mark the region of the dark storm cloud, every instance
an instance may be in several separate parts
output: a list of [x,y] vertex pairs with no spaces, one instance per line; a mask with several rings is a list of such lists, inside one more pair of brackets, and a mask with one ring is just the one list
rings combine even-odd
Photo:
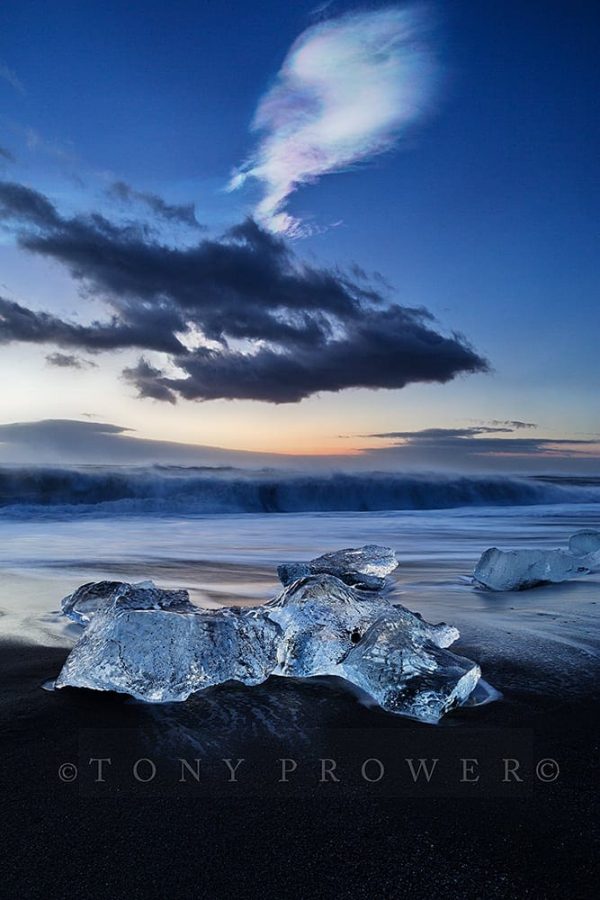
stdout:
[[89,360],[82,359],[82,358],[75,355],[65,354],[58,352],[46,355],[46,362],[53,367],[79,369],[81,370],[92,367],[96,367],[97,364]]
[[161,378],[164,377],[162,372],[148,363],[144,358],[141,358],[135,368],[126,368],[123,372],[123,376],[125,380],[135,384],[140,397],[175,403],[176,397],[173,391],[168,386],[161,384]]
[[99,214],[64,218],[43,195],[19,185],[0,182],[0,216],[12,223],[22,248],[61,262],[87,291],[103,299],[112,311],[109,320],[81,326],[2,301],[0,308],[0,340],[26,340],[94,350],[128,347],[167,352],[182,376],[167,375],[144,359],[124,374],[143,396],[174,402],[178,396],[188,399],[243,398],[279,403],[294,402],[321,391],[339,391],[349,387],[399,388],[413,382],[445,382],[462,373],[487,371],[487,363],[459,334],[441,335],[428,311],[387,303],[372,283],[337,271],[301,263],[283,241],[249,220],[229,230],[220,240],[205,238],[192,246],[174,247],[158,243],[141,226],[118,226]]
[[169,204],[161,196],[148,192],[139,191],[122,181],[117,181],[112,184],[107,193],[113,198],[125,203],[140,203],[145,205],[157,216],[165,220],[201,229],[205,228],[196,219],[194,204]]
[[441,337],[425,325],[417,313],[398,307],[373,311],[361,320],[350,321],[341,339],[332,338],[324,347],[318,343],[295,348],[293,355],[264,347],[251,356],[225,348],[218,351],[202,348],[175,360],[185,374],[185,378],[169,378],[154,370],[150,374],[144,361],[135,369],[128,370],[127,375],[144,396],[157,396],[152,391],[162,389],[176,393],[187,399],[239,398],[265,400],[277,403],[294,402],[320,391],[339,391],[345,388],[401,388],[413,381],[447,381],[459,371],[478,370],[478,357],[456,339]]
[[152,315],[143,315],[137,323],[131,324],[119,321],[115,316],[108,322],[93,322],[89,325],[68,322],[45,312],[36,312],[13,301],[0,297],[0,344],[18,342],[44,344],[53,344],[61,347],[82,349],[93,352],[135,347],[140,348],[151,348],[168,352],[176,352],[184,347],[168,332],[161,338],[160,328],[156,327],[157,317]]
[[44,228],[54,228],[60,226],[61,220],[54,207],[46,197],[38,192],[19,184],[12,182],[0,182],[0,219],[11,220],[28,225],[38,226]]

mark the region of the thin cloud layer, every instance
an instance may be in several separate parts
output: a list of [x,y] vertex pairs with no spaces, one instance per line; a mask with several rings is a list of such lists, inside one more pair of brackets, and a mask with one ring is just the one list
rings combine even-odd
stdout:
[[[148,439],[136,436],[135,430],[112,423],[63,419],[0,423],[0,461],[15,463],[93,463],[146,464],[165,463],[200,466],[279,466],[287,469],[302,462],[302,458],[227,449],[223,448]],[[572,441],[531,440],[520,438],[448,438],[436,441],[423,437],[427,431],[409,433],[415,436],[405,444],[376,450],[365,450],[351,457],[337,456],[312,457],[311,463],[327,470],[368,470],[417,471],[435,469],[447,472],[465,470],[471,475],[476,471],[539,472],[545,462],[552,472],[571,472],[576,462],[576,471],[596,474],[600,452],[600,442],[585,440],[574,445]],[[478,502],[476,485],[473,498]]]
[[484,435],[506,433],[511,433],[522,428],[536,428],[536,424],[513,421],[506,421],[494,420],[488,425],[482,425],[459,428],[430,428],[417,431],[399,431],[370,434],[366,437],[396,440],[403,442],[430,442],[435,443],[442,440],[469,439]]
[[216,446],[160,440],[137,436],[136,429],[104,421],[89,421],[96,418],[93,414],[81,413],[88,420],[68,419],[48,419],[0,423],[0,463],[54,462],[72,464],[87,463],[154,464],[159,463],[217,467],[281,465],[288,469],[295,458],[289,455],[230,449]]
[[0,61],[0,78],[6,82],[18,93],[22,95],[26,95],[26,90],[24,85],[17,75],[15,71],[10,68],[5,64]]
[[47,364],[53,367],[60,368],[75,369],[84,370],[89,368],[96,367],[97,364],[91,361],[72,354],[64,354],[59,352],[46,355],[46,360]]
[[107,191],[110,197],[124,203],[139,203],[145,206],[158,217],[166,221],[198,229],[205,228],[196,219],[194,204],[170,204],[158,195],[150,192],[138,191],[123,181],[115,181]]
[[600,453],[600,442],[596,439],[556,439],[544,437],[503,437],[499,435],[510,435],[525,428],[536,428],[535,424],[512,420],[506,421],[492,420],[491,424],[461,428],[432,428],[415,431],[402,431],[370,434],[363,436],[392,442],[380,448],[370,448],[364,452],[378,458],[395,455],[400,459],[412,462],[417,459],[434,464],[456,465],[461,463],[476,462],[487,458],[496,462],[503,458],[566,459],[586,457],[597,460]]
[[442,335],[428,310],[387,303],[377,287],[362,277],[302,263],[284,242],[250,219],[229,230],[221,239],[205,239],[185,248],[159,244],[144,227],[117,225],[97,213],[86,216],[63,217],[46,196],[16,183],[0,183],[0,216],[15,232],[23,249],[61,262],[86,291],[107,304],[107,318],[85,324],[63,320],[48,312],[35,311],[13,301],[0,298],[0,343],[19,341],[94,352],[130,348],[168,354],[168,372],[145,357],[123,374],[143,396],[174,403],[179,396],[188,400],[249,399],[275,403],[296,402],[321,391],[338,391],[348,388],[400,388],[415,382],[445,382],[460,374],[487,371],[487,362],[458,334]]
[[253,466],[271,464],[278,460],[277,454],[261,454],[250,451],[229,450],[216,447],[147,439],[135,436],[135,430],[111,423],[61,419],[41,420],[0,424],[0,463],[47,463],[74,464],[85,463],[134,465],[159,463],[200,466]]
[[285,210],[288,198],[300,185],[313,183],[323,175],[337,172],[390,150],[407,127],[419,117],[427,107],[434,86],[436,69],[431,53],[422,42],[424,15],[420,9],[389,7],[384,9],[350,14],[314,25],[302,33],[292,46],[272,87],[259,102],[252,128],[263,135],[257,149],[231,180],[230,189],[239,188],[249,177],[259,180],[264,185],[264,196],[254,211],[255,217],[271,231],[293,235],[302,234],[304,225]]
[[491,420],[490,425],[493,426],[500,426],[507,427],[513,430],[532,429],[539,427],[536,423],[527,422],[519,420]]

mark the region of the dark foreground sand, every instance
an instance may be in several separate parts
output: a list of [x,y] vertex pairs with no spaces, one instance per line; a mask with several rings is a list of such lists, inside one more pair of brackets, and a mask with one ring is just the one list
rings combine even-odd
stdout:
[[[6,897],[83,898],[309,897],[332,898],[584,898],[596,896],[594,858],[597,785],[598,695],[588,680],[564,701],[537,691],[539,672],[488,655],[485,676],[506,695],[506,701],[460,712],[438,728],[419,726],[364,707],[337,686],[273,679],[257,689],[225,686],[190,704],[149,707],[118,696],[79,691],[45,692],[39,688],[50,672],[58,672],[67,652],[64,648],[25,645],[5,640],[0,647],[2,839],[1,894]],[[403,774],[377,785],[366,784],[356,772],[365,757],[385,757],[387,770],[400,772],[403,757],[440,757],[444,776],[432,786],[414,787]],[[200,758],[207,774],[202,784],[178,783],[177,757]],[[524,783],[504,785],[495,762],[504,754],[522,757]],[[237,785],[226,784],[219,759],[246,757],[252,773]],[[338,757],[346,779],[338,784],[318,785],[318,757]],[[478,785],[459,784],[459,757],[478,757],[485,777]],[[150,784],[139,784],[131,775],[131,764],[141,757],[153,758],[159,774]],[[91,756],[111,756],[113,763],[105,784],[94,783],[87,761]],[[544,783],[534,775],[534,764],[543,757],[558,760],[561,771],[557,780]],[[300,775],[287,785],[278,784],[280,757],[296,757]],[[59,780],[58,767],[67,761],[79,766],[79,777],[70,783]]]

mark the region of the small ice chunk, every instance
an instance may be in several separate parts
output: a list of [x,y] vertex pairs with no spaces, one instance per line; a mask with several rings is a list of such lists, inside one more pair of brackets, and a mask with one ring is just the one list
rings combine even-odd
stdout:
[[55,684],[58,689],[69,686],[122,692],[150,702],[179,701],[202,689],[234,679],[250,686],[262,682],[271,674],[294,677],[331,675],[341,677],[367,691],[385,710],[432,723],[469,696],[480,676],[479,666],[444,649],[459,637],[458,630],[445,624],[433,625],[403,607],[389,603],[381,594],[359,592],[331,574],[320,574],[293,581],[277,598],[261,607],[204,611],[183,602],[174,602],[170,595],[187,592],[162,592],[158,589],[126,584],[117,591],[98,587],[95,593],[86,585],[88,595],[107,593],[114,599],[97,607],[90,622],[64,664]]
[[570,554],[560,549],[545,550],[539,549],[528,549],[503,551],[496,548],[490,548],[483,553],[474,571],[474,580],[480,585],[492,591],[513,591],[526,589],[550,582],[561,582],[590,572],[590,568]]
[[391,548],[374,545],[366,545],[360,548],[349,548],[322,555],[306,563],[291,563],[280,565],[277,570],[279,579],[284,586],[290,585],[295,581],[310,575],[329,574],[338,578],[345,583],[363,590],[381,590],[385,583],[385,576],[395,570],[398,565],[395,552]]
[[360,548],[349,548],[325,554],[310,561],[309,565],[316,570],[324,573],[331,568],[336,568],[342,571],[351,571],[363,574],[383,577],[396,569],[398,565],[395,552],[392,548],[376,545],[365,545]]
[[166,590],[156,587],[152,581],[144,581],[132,584],[124,582],[103,581],[95,583],[86,583],[61,601],[62,612],[78,624],[87,625],[97,612],[114,604],[135,609],[164,609],[178,607],[189,611],[195,608],[190,602],[188,592],[184,590]]
[[348,654],[339,667],[339,674],[371,695],[383,709],[431,724],[436,724],[446,712],[464,702],[475,688],[482,674],[479,666],[470,660],[459,656],[430,642],[420,642],[401,621],[391,622],[383,617],[374,623],[361,641]]
[[600,553],[600,531],[588,529],[581,530],[572,535],[569,540],[569,550],[573,555],[578,556]]

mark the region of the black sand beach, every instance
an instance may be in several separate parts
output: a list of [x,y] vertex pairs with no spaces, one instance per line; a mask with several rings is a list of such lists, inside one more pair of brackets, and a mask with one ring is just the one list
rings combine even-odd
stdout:
[[[197,784],[178,785],[164,749],[149,750],[147,709],[116,696],[70,691],[57,695],[39,690],[46,673],[59,668],[66,654],[57,649],[2,644],[2,706],[3,881],[5,897],[226,897],[234,890],[238,897],[549,897],[592,897],[597,804],[598,693],[587,692],[564,703],[537,700],[534,716],[523,716],[498,703],[477,710],[477,717],[463,713],[452,754],[489,758],[496,735],[517,728],[531,732],[534,759],[551,758],[561,762],[559,779],[545,784],[528,773],[526,782],[502,797],[499,779],[481,787],[442,782],[432,793],[454,791],[454,797],[434,796],[414,787],[391,797],[367,784],[318,785],[318,759],[327,745],[328,728],[337,738],[340,729],[368,731],[374,725],[390,728],[389,718],[358,706],[352,698],[332,689],[328,704],[313,704],[315,688],[276,680],[257,690],[280,702],[318,711],[320,720],[315,747],[283,738],[269,740],[255,734],[269,763],[284,755],[312,762],[316,777],[286,799],[274,783],[264,796],[254,790],[239,799],[225,782],[199,790]],[[80,781],[62,783],[57,774],[60,763],[81,760],[81,732],[101,733],[110,729],[110,754],[117,762],[151,756],[161,768],[157,784],[138,784],[123,771],[104,786]],[[439,756],[443,730],[398,721],[398,745]],[[513,686],[517,673],[487,659],[486,674],[516,702],[530,708],[532,700],[525,686],[519,693]],[[252,739],[246,734],[232,745],[222,733],[223,753],[213,749],[213,756],[250,756]],[[219,704],[248,703],[249,688],[220,688]],[[197,754],[184,739],[171,755],[193,759]],[[525,668],[517,674],[523,686],[537,675]],[[520,738],[511,744],[519,752],[528,743]],[[101,739],[97,756],[103,756],[107,744]]]

